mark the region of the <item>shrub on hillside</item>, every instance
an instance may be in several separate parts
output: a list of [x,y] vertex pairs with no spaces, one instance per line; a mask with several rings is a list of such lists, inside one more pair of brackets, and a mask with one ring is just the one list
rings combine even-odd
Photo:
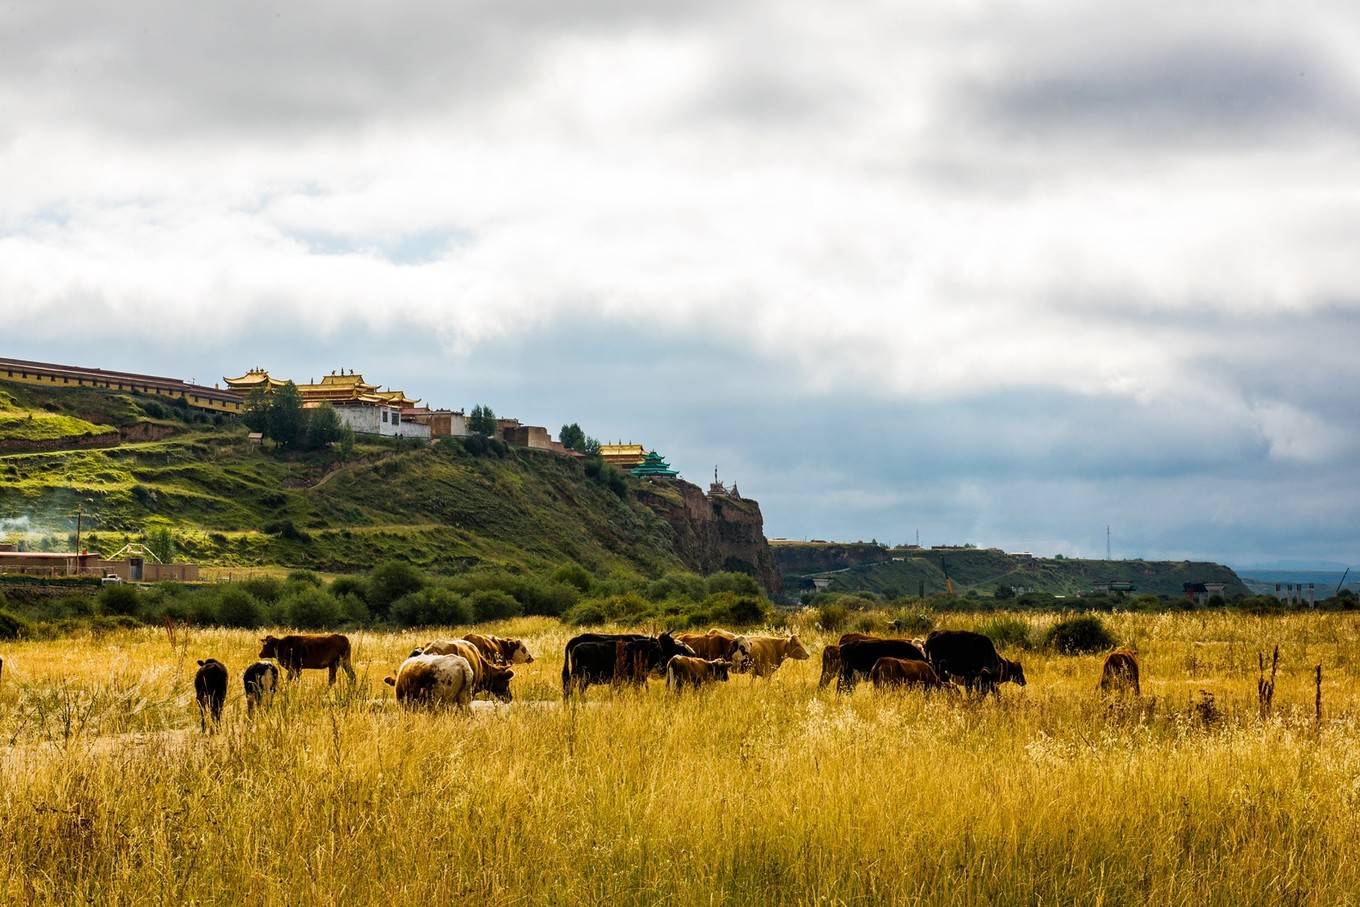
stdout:
[[376,567],[369,575],[367,583],[368,589],[367,601],[371,610],[375,615],[384,616],[388,614],[391,604],[403,596],[421,590],[427,583],[425,575],[418,569],[407,562],[394,560],[385,562]]
[[361,599],[367,600],[369,592],[368,585],[363,577],[351,575],[337,577],[330,585],[329,590],[337,599],[350,595],[356,596]]
[[1031,647],[1030,626],[1024,621],[1014,617],[998,617],[990,620],[977,628],[977,632],[989,637],[998,648],[1019,648],[1026,649]]
[[581,602],[568,611],[563,617],[564,621],[576,626],[598,625],[606,623],[609,619],[601,601],[592,599]]
[[839,603],[829,603],[817,608],[818,623],[823,630],[829,633],[837,632],[843,629],[848,619],[849,611],[845,606]]
[[1099,652],[1112,648],[1115,644],[1115,640],[1098,617],[1094,615],[1080,615],[1063,620],[1051,626],[1045,636],[1044,645],[1063,654],[1079,654]]
[[409,593],[392,603],[390,613],[392,620],[402,627],[462,625],[472,623],[473,611],[466,598],[446,589],[435,587],[427,587],[415,592]]
[[747,574],[734,572],[719,572],[707,577],[707,587],[709,594],[727,592],[757,596],[761,595],[761,590],[755,579]]
[[104,587],[99,594],[98,599],[101,612],[108,615],[134,616],[140,612],[141,598],[136,587],[129,585],[118,584]]
[[319,587],[323,585],[322,579],[314,572],[309,570],[302,569],[292,571],[288,573],[285,580],[286,584],[301,585],[306,585],[314,587]]
[[711,595],[703,601],[701,609],[709,614],[714,622],[738,626],[764,625],[768,620],[769,614],[767,606],[759,596],[726,592]]
[[479,622],[503,619],[518,616],[523,613],[523,607],[520,602],[508,593],[498,590],[484,590],[472,594],[469,599],[474,618]]
[[708,585],[702,577],[688,572],[675,571],[667,573],[647,585],[646,597],[652,601],[681,600],[695,602],[703,600],[709,592]]
[[283,589],[283,584],[276,578],[269,576],[250,577],[240,583],[241,588],[249,594],[265,604],[274,604],[280,599]]
[[349,625],[360,626],[368,624],[371,619],[371,613],[365,601],[355,594],[348,593],[340,596],[334,596],[339,606],[342,622]]
[[592,582],[591,574],[581,565],[574,563],[568,563],[560,566],[553,571],[550,578],[553,582],[574,586],[582,594],[590,592]]
[[279,603],[279,610],[288,623],[299,628],[308,629],[323,629],[332,627],[339,623],[341,616],[339,604],[334,597],[321,589],[313,588],[302,588],[284,597]]

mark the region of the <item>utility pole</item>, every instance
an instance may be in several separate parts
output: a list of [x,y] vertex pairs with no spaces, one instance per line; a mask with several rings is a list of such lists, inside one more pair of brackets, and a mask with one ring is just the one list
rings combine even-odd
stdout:
[[75,551],[78,556],[81,552],[80,542],[82,526],[83,507],[78,504],[78,508],[76,514],[76,530]]
[[1106,531],[1107,537],[1107,561],[1111,561],[1110,527],[1107,523]]

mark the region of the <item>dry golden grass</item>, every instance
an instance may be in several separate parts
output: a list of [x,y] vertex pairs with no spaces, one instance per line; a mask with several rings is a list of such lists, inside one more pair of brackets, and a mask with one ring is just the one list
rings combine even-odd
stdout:
[[[1145,696],[1138,704],[1106,701],[1095,694],[1100,658],[1023,654],[1029,687],[1004,686],[1001,702],[816,690],[821,636],[811,633],[813,660],[788,663],[768,683],[742,678],[702,694],[673,698],[656,681],[642,694],[593,689],[583,707],[560,704],[561,646],[570,633],[551,621],[524,619],[498,629],[527,638],[540,660],[518,672],[513,707],[464,715],[403,713],[380,679],[429,634],[354,634],[358,687],[326,689],[322,673],[312,672],[254,724],[245,720],[238,674],[257,652],[254,633],[196,630],[173,651],[161,630],[6,645],[0,713],[0,902],[356,904],[491,902],[549,904],[989,903],[1340,904],[1360,901],[1360,864],[1353,847],[1360,806],[1360,723],[1355,666],[1360,623],[1350,616],[1168,616],[1111,617],[1116,635],[1141,651]],[[229,664],[234,681],[221,733],[203,738],[190,692],[193,660],[210,654]],[[1283,652],[1274,719],[1262,722],[1255,709],[1256,656],[1278,642]],[[1324,721],[1314,724],[1311,668],[1324,665]],[[1215,695],[1214,715],[1191,707],[1202,689]]]

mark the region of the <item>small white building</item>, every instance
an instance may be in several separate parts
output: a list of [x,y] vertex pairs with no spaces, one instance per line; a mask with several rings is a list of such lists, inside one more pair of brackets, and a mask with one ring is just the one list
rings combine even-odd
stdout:
[[342,422],[347,425],[357,434],[365,434],[389,437],[408,437],[429,439],[431,435],[430,425],[402,419],[402,407],[395,405],[358,403],[334,405],[334,409]]

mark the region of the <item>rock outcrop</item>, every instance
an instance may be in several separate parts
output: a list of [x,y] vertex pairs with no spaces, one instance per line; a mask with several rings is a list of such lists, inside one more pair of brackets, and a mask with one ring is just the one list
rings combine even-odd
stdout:
[[753,500],[722,495],[707,495],[697,486],[682,480],[653,480],[642,482],[636,489],[636,499],[662,518],[672,530],[675,552],[690,569],[702,574],[724,571],[742,572],[751,575],[772,596],[782,592],[780,575],[763,531],[763,517],[758,503]]

